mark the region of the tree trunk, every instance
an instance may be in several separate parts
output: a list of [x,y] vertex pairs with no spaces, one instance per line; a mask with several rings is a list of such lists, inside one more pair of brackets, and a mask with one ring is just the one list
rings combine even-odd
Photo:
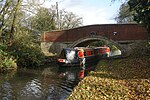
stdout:
[[21,0],[18,0],[16,5],[14,14],[12,23],[10,31],[9,43],[7,44],[12,45],[14,39],[15,29],[16,22],[19,10],[21,2]]

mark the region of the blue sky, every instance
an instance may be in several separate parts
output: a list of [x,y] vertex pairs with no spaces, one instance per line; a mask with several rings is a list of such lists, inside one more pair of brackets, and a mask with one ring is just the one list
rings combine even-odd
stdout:
[[108,24],[115,23],[117,22],[113,19],[116,15],[122,2],[117,0],[116,2],[112,3],[111,0],[51,0],[50,3],[45,3],[46,8],[47,7],[50,7],[50,4],[56,4],[56,2],[58,2],[59,8],[60,9],[66,9],[64,10],[72,12],[79,16],[83,18],[83,25],[100,24]]

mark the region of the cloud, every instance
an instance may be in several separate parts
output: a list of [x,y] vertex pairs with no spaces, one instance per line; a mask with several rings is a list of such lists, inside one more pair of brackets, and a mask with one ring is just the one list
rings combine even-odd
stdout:
[[83,18],[83,23],[84,25],[97,24],[102,24],[115,23],[115,21],[111,19],[113,15],[109,14],[109,13],[108,9],[96,7],[88,7],[77,5],[79,6],[75,6],[70,8],[66,8],[67,11],[70,11],[74,13]]
[[50,3],[54,5],[54,3],[55,5],[57,1],[58,2],[59,8],[60,9],[65,9],[67,11],[72,12],[79,16],[83,18],[83,25],[98,24],[105,24],[114,23],[116,22],[112,19],[113,15],[112,13],[114,12],[110,11],[111,10],[111,6],[110,8],[105,7],[93,6],[92,5],[90,6],[86,4],[86,0],[59,0],[55,1],[57,0],[52,0]]
[[74,7],[79,5],[83,3],[81,2],[84,0],[63,0],[62,2],[64,3],[64,7],[70,7],[68,8],[73,7]]
[[65,8],[68,8],[76,6],[81,4],[83,2],[81,1],[85,1],[83,0],[46,0],[45,5],[46,6],[50,4],[54,5],[55,3],[56,5],[56,1],[59,5],[59,7],[63,8],[61,7]]

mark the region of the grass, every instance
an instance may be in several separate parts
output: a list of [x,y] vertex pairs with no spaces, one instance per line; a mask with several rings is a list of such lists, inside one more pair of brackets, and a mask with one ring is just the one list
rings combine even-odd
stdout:
[[67,99],[70,100],[150,100],[150,59],[149,57],[145,57],[135,58],[131,57],[129,58],[113,60],[104,60],[99,62],[97,66],[95,71],[90,72],[83,80],[79,82],[78,86],[75,87],[73,92],[71,94]]

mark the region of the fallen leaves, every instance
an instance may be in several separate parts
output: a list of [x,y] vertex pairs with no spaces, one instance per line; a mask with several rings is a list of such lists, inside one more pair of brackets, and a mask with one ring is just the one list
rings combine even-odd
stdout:
[[112,60],[109,64],[107,60],[103,61],[100,62],[97,66],[96,70],[89,73],[87,77],[86,77],[81,81],[79,82],[78,86],[75,87],[73,92],[72,93],[68,98],[68,100],[115,100],[121,100],[123,99],[128,100],[132,99],[137,100],[149,100],[150,98],[150,73],[149,59],[147,58],[125,58],[127,59],[116,60]]

